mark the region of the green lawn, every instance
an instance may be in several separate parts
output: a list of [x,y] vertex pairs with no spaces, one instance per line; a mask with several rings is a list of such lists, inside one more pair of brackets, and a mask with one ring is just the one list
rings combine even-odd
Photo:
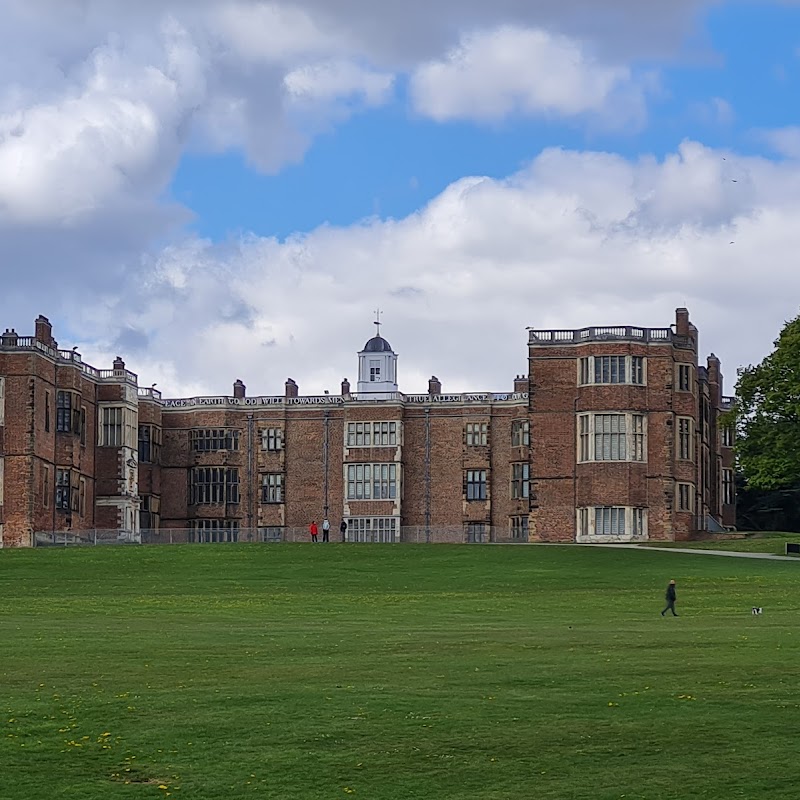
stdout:
[[[797,800],[797,732],[800,727],[800,564],[581,547],[318,545],[303,544],[0,551],[0,795],[5,800],[104,800],[169,797],[197,800],[252,798],[393,800],[687,798]],[[679,619],[660,617],[664,587],[673,576],[678,581]],[[765,607],[761,618],[750,616],[753,604]]]
[[674,547],[696,549],[725,550],[740,552],[766,553],[780,555],[786,555],[785,546],[786,542],[795,542],[800,543],[800,533],[760,532],[747,535],[745,539],[724,539],[705,541],[666,543],[652,543],[651,546],[665,547]]

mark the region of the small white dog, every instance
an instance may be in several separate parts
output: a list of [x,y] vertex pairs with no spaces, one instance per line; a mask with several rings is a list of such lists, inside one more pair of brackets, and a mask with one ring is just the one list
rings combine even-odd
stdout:
[[752,607],[752,615],[761,615],[763,610],[762,607]]

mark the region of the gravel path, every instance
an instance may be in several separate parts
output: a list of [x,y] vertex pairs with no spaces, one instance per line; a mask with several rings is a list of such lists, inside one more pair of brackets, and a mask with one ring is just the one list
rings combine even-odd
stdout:
[[673,548],[645,546],[634,544],[619,544],[599,545],[596,544],[588,546],[614,548],[635,549],[649,551],[702,555],[724,556],[729,557],[784,561],[792,561],[800,563],[800,557],[760,553],[684,548]]

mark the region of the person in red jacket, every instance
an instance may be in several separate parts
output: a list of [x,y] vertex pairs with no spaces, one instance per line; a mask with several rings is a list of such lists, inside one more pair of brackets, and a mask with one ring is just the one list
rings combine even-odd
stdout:
[[318,528],[316,522],[313,520],[309,528],[311,536],[312,542],[318,542]]

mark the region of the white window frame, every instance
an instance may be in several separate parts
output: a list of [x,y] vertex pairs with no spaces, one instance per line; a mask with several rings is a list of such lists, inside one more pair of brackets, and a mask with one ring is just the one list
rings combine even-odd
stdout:
[[199,519],[192,522],[192,527],[190,533],[190,541],[196,543],[223,543],[238,542],[240,529],[238,520]]
[[722,501],[723,505],[734,505],[736,494],[734,469],[729,468],[722,468],[721,472],[722,490]]
[[283,473],[263,473],[261,479],[261,503],[273,505],[285,503],[285,477]]
[[[578,416],[577,434],[578,438],[576,445],[578,463],[647,463],[648,441],[647,414],[638,412],[598,411],[596,412],[581,412]],[[624,458],[597,458],[598,437],[617,437],[609,439],[609,451],[613,453],[613,443],[617,441],[617,453],[621,452],[618,447],[621,441],[625,446]],[[606,418],[617,418],[617,426],[621,417],[624,421],[624,430],[613,431],[615,420]],[[613,430],[597,431],[598,421],[604,426],[608,425]]]
[[678,434],[676,438],[677,452],[677,456],[678,460],[695,462],[694,418],[681,416],[677,418],[677,426]]
[[239,469],[235,467],[200,466],[190,469],[190,493],[189,500],[191,506],[204,505],[235,505],[241,502]]
[[648,539],[648,510],[642,507],[620,506],[589,506],[576,509],[576,542],[614,542],[641,541]]
[[394,421],[377,421],[372,423],[372,447],[392,447],[397,445],[398,424]]
[[695,497],[696,489],[694,484],[683,482],[676,483],[675,496],[676,498],[675,503],[677,511],[681,513],[694,513],[695,509]]
[[160,463],[160,454],[162,429],[154,424],[148,423],[143,423],[138,426],[137,442],[138,448],[138,459],[140,464],[156,464]]
[[[606,386],[617,385],[647,386],[647,357],[641,356],[614,354],[599,354],[578,358],[577,373],[578,386],[602,385]],[[612,380],[613,376],[621,379]],[[636,376],[642,380],[635,381]],[[603,379],[607,374],[608,380]]]
[[488,423],[482,422],[469,422],[465,424],[465,441],[467,447],[488,446]]
[[[49,465],[43,464],[45,465],[41,465],[41,475],[42,489],[43,505],[46,510],[50,507],[50,495],[52,487],[50,478],[51,472]],[[53,502],[55,502],[55,497],[53,497]]]
[[239,451],[240,430],[236,428],[198,428],[191,431],[191,443],[192,451],[196,453],[229,452]]
[[512,420],[512,447],[526,447],[530,446],[530,424],[529,420]]
[[79,478],[78,495],[78,513],[81,518],[85,517],[86,513],[86,482],[85,478],[81,477]]
[[[122,405],[100,405],[98,419],[98,447],[128,447],[138,451],[138,414],[134,410]],[[111,420],[112,415],[115,419]]]
[[734,446],[734,426],[729,424],[721,426],[720,433],[720,441],[722,447],[730,448]]
[[285,530],[284,526],[262,526],[258,528],[258,533],[259,541],[264,543],[275,542],[280,542],[284,539]]
[[631,514],[631,531],[634,538],[643,538],[647,536],[647,514],[646,509],[639,507],[630,508]]
[[516,462],[511,464],[511,480],[510,493],[511,499],[517,500],[528,499],[530,494],[530,466],[529,462]]
[[261,430],[262,450],[269,452],[278,452],[282,451],[284,446],[283,441],[283,427],[270,427]]
[[509,522],[511,531],[511,539],[514,541],[529,541],[529,535],[530,531],[529,524],[529,519],[528,515],[516,515],[511,517]]
[[102,447],[121,447],[123,443],[124,432],[123,415],[124,408],[121,406],[103,406],[100,408],[99,421],[99,428],[98,445]]
[[395,462],[385,462],[381,463],[351,463],[345,464],[345,475],[346,497],[348,501],[393,501],[397,499],[399,490],[400,476],[399,465]]
[[362,447],[371,447],[371,438],[372,426],[370,422],[347,422],[347,448]]
[[69,512],[72,510],[72,481],[71,472],[70,468],[56,467],[55,496],[54,506],[57,510]]
[[[479,501],[486,501],[488,496],[489,472],[485,469],[472,469],[470,470],[465,470],[464,478],[465,482],[465,498],[468,502]],[[472,498],[469,494],[473,494]]]
[[81,396],[77,393],[70,390],[58,389],[56,392],[56,433],[75,434],[80,434],[80,408]]
[[376,421],[372,422],[348,422],[346,430],[346,448],[385,447],[394,447],[400,442],[400,424],[396,421]]
[[348,527],[344,539],[349,542],[362,542],[395,543],[399,541],[400,527],[400,521],[398,517],[354,517],[348,519]]
[[381,363],[380,359],[369,359],[369,368],[370,382],[382,382],[381,373]]
[[484,522],[470,522],[465,524],[464,528],[465,532],[465,539],[467,543],[488,543],[491,539],[491,533],[490,526]]
[[[675,386],[677,391],[681,392],[694,393],[693,369],[694,365],[686,363],[677,363],[676,365]],[[687,379],[685,383],[687,388],[683,388],[684,384],[682,380],[684,373]]]

